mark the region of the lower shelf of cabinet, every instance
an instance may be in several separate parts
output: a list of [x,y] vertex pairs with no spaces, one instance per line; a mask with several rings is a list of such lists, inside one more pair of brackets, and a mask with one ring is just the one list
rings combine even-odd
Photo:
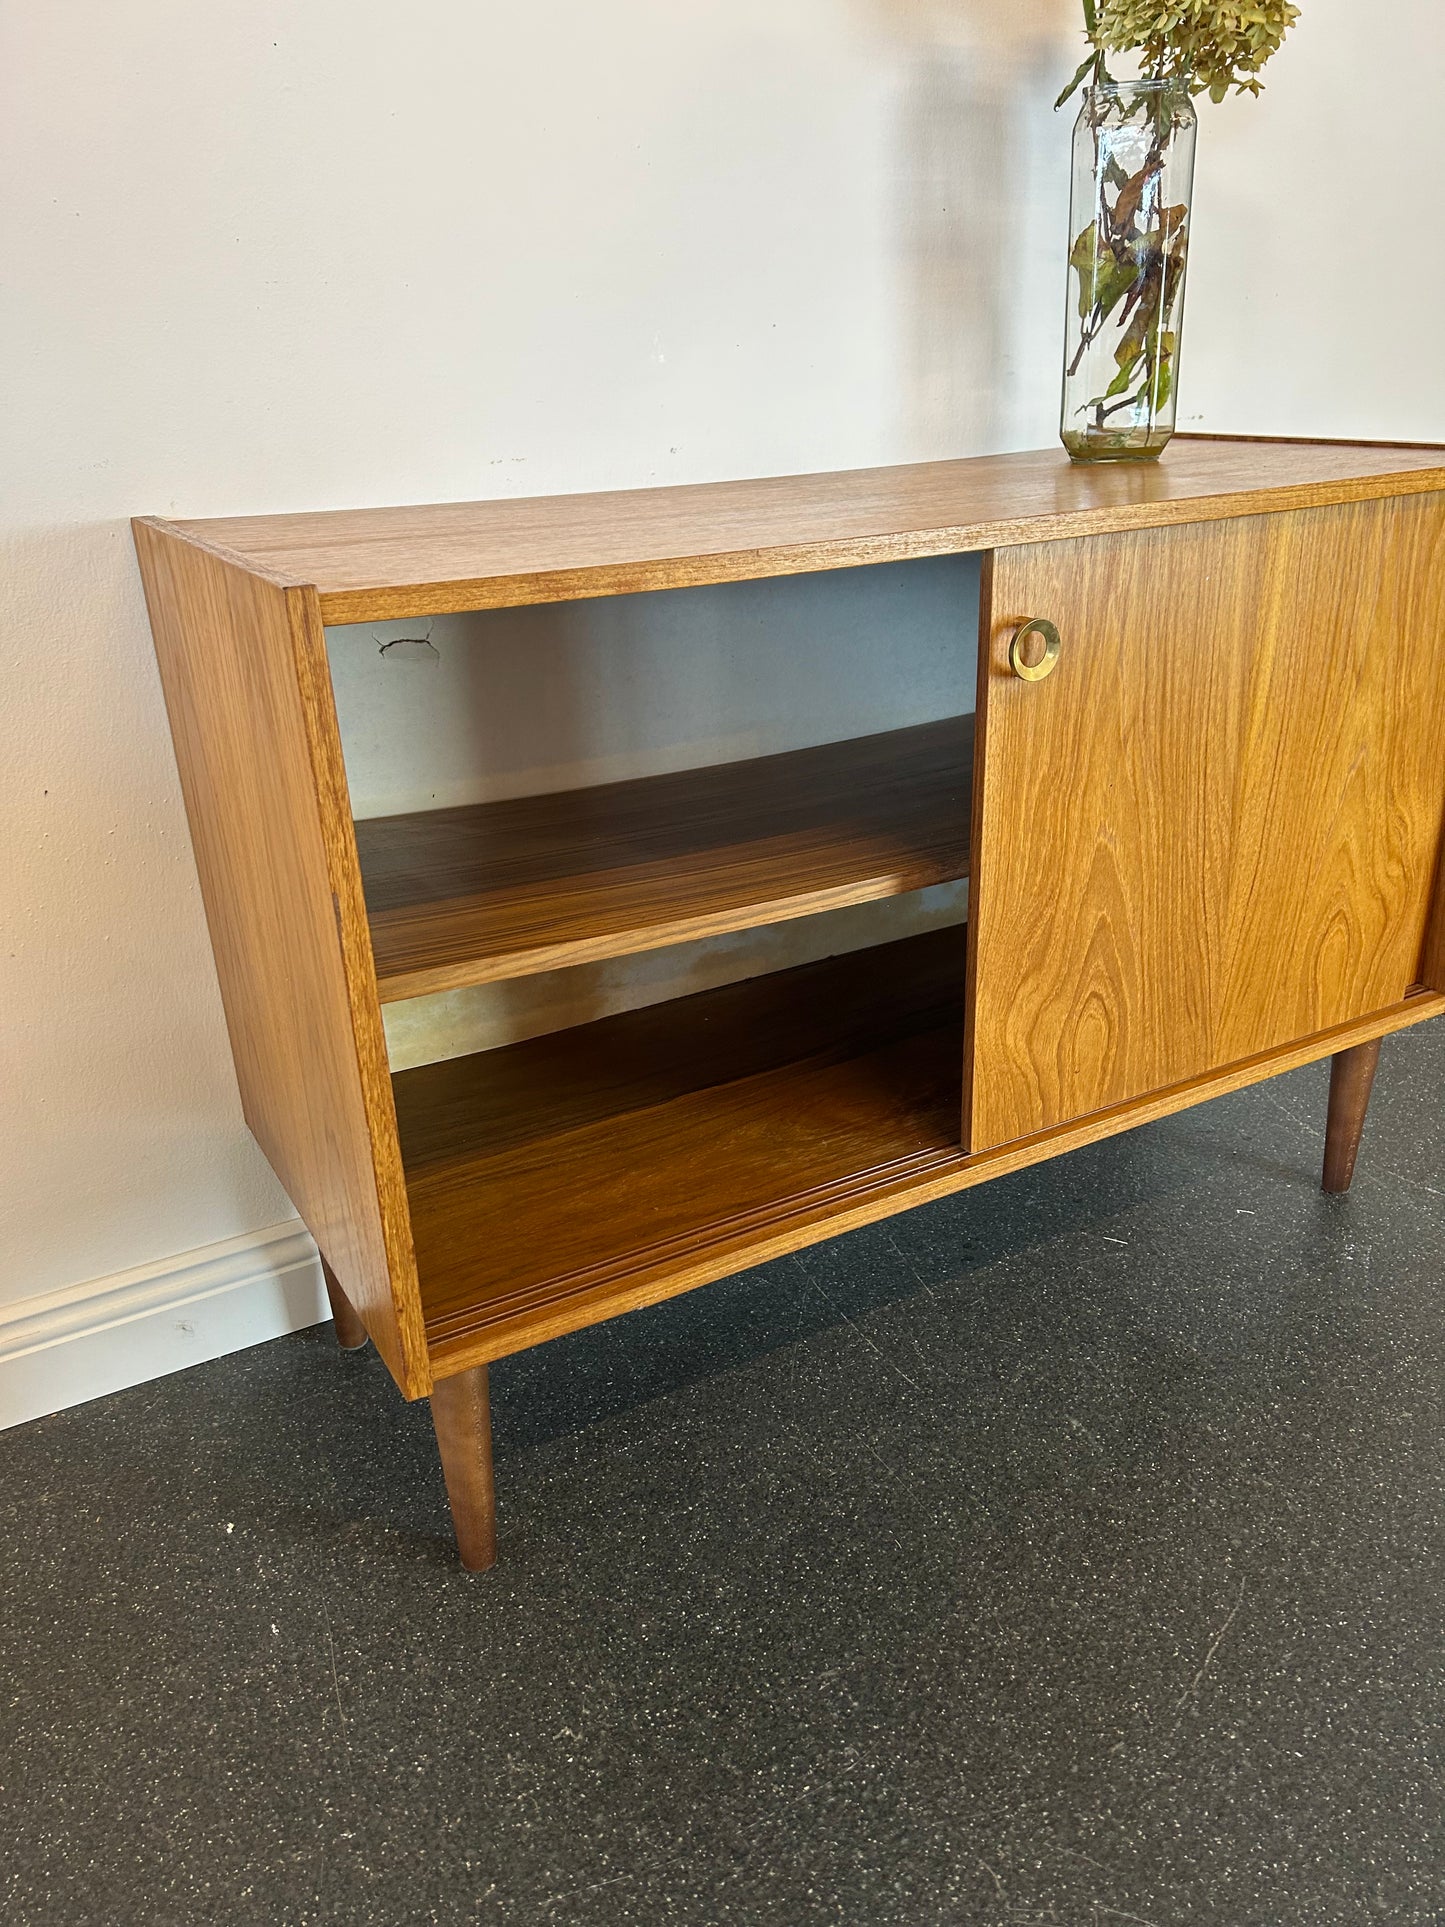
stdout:
[[956,927],[652,1007],[488,1053],[398,1073],[394,1083],[428,1340],[435,1359],[480,1350],[493,1357],[631,1305],[650,1302],[764,1256],[770,1236],[787,1246],[807,1241],[807,1229],[960,1161],[964,932]]

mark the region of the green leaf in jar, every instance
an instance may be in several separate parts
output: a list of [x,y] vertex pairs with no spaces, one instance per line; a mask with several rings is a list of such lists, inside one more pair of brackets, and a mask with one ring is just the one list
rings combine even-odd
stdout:
[[1080,320],[1088,320],[1092,313],[1099,326],[1127,294],[1136,277],[1136,267],[1127,255],[1121,260],[1103,238],[1097,226],[1091,225],[1078,235],[1070,252],[1070,264],[1079,277],[1078,310]]

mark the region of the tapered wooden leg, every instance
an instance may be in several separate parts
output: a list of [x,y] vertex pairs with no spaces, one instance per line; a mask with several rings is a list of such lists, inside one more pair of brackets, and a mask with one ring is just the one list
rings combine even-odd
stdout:
[[487,1365],[480,1365],[438,1382],[432,1391],[430,1403],[461,1561],[469,1571],[489,1570],[496,1560],[495,1499]]
[[323,1256],[321,1265],[338,1343],[343,1350],[359,1349],[368,1343],[368,1334]]
[[1322,1190],[1328,1194],[1343,1194],[1351,1185],[1381,1050],[1380,1039],[1338,1053],[1333,1057]]

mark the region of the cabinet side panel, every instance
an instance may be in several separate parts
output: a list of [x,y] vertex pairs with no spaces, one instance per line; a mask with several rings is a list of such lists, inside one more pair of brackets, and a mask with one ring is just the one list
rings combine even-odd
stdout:
[[[1393,1006],[1418,978],[1427,939],[1445,799],[1445,651],[1439,646],[1445,555],[1439,499],[1419,496],[1002,551],[995,558],[983,691],[980,821],[976,823],[973,1150],[1009,1142]],[[1011,675],[1006,651],[1018,623],[1049,615],[1063,632],[1063,655],[1049,680],[1028,684]]]
[[135,535],[228,1028],[247,1122],[404,1392],[419,1397],[431,1387],[380,1020],[334,723],[314,591],[276,585],[149,523],[136,523]]

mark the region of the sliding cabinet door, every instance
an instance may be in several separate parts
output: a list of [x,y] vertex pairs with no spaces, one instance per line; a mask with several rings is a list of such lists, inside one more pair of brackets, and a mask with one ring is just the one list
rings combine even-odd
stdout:
[[1422,974],[1445,808],[1445,502],[1420,496],[999,550],[984,574],[965,1137],[975,1151],[1024,1137],[1397,1003]]

